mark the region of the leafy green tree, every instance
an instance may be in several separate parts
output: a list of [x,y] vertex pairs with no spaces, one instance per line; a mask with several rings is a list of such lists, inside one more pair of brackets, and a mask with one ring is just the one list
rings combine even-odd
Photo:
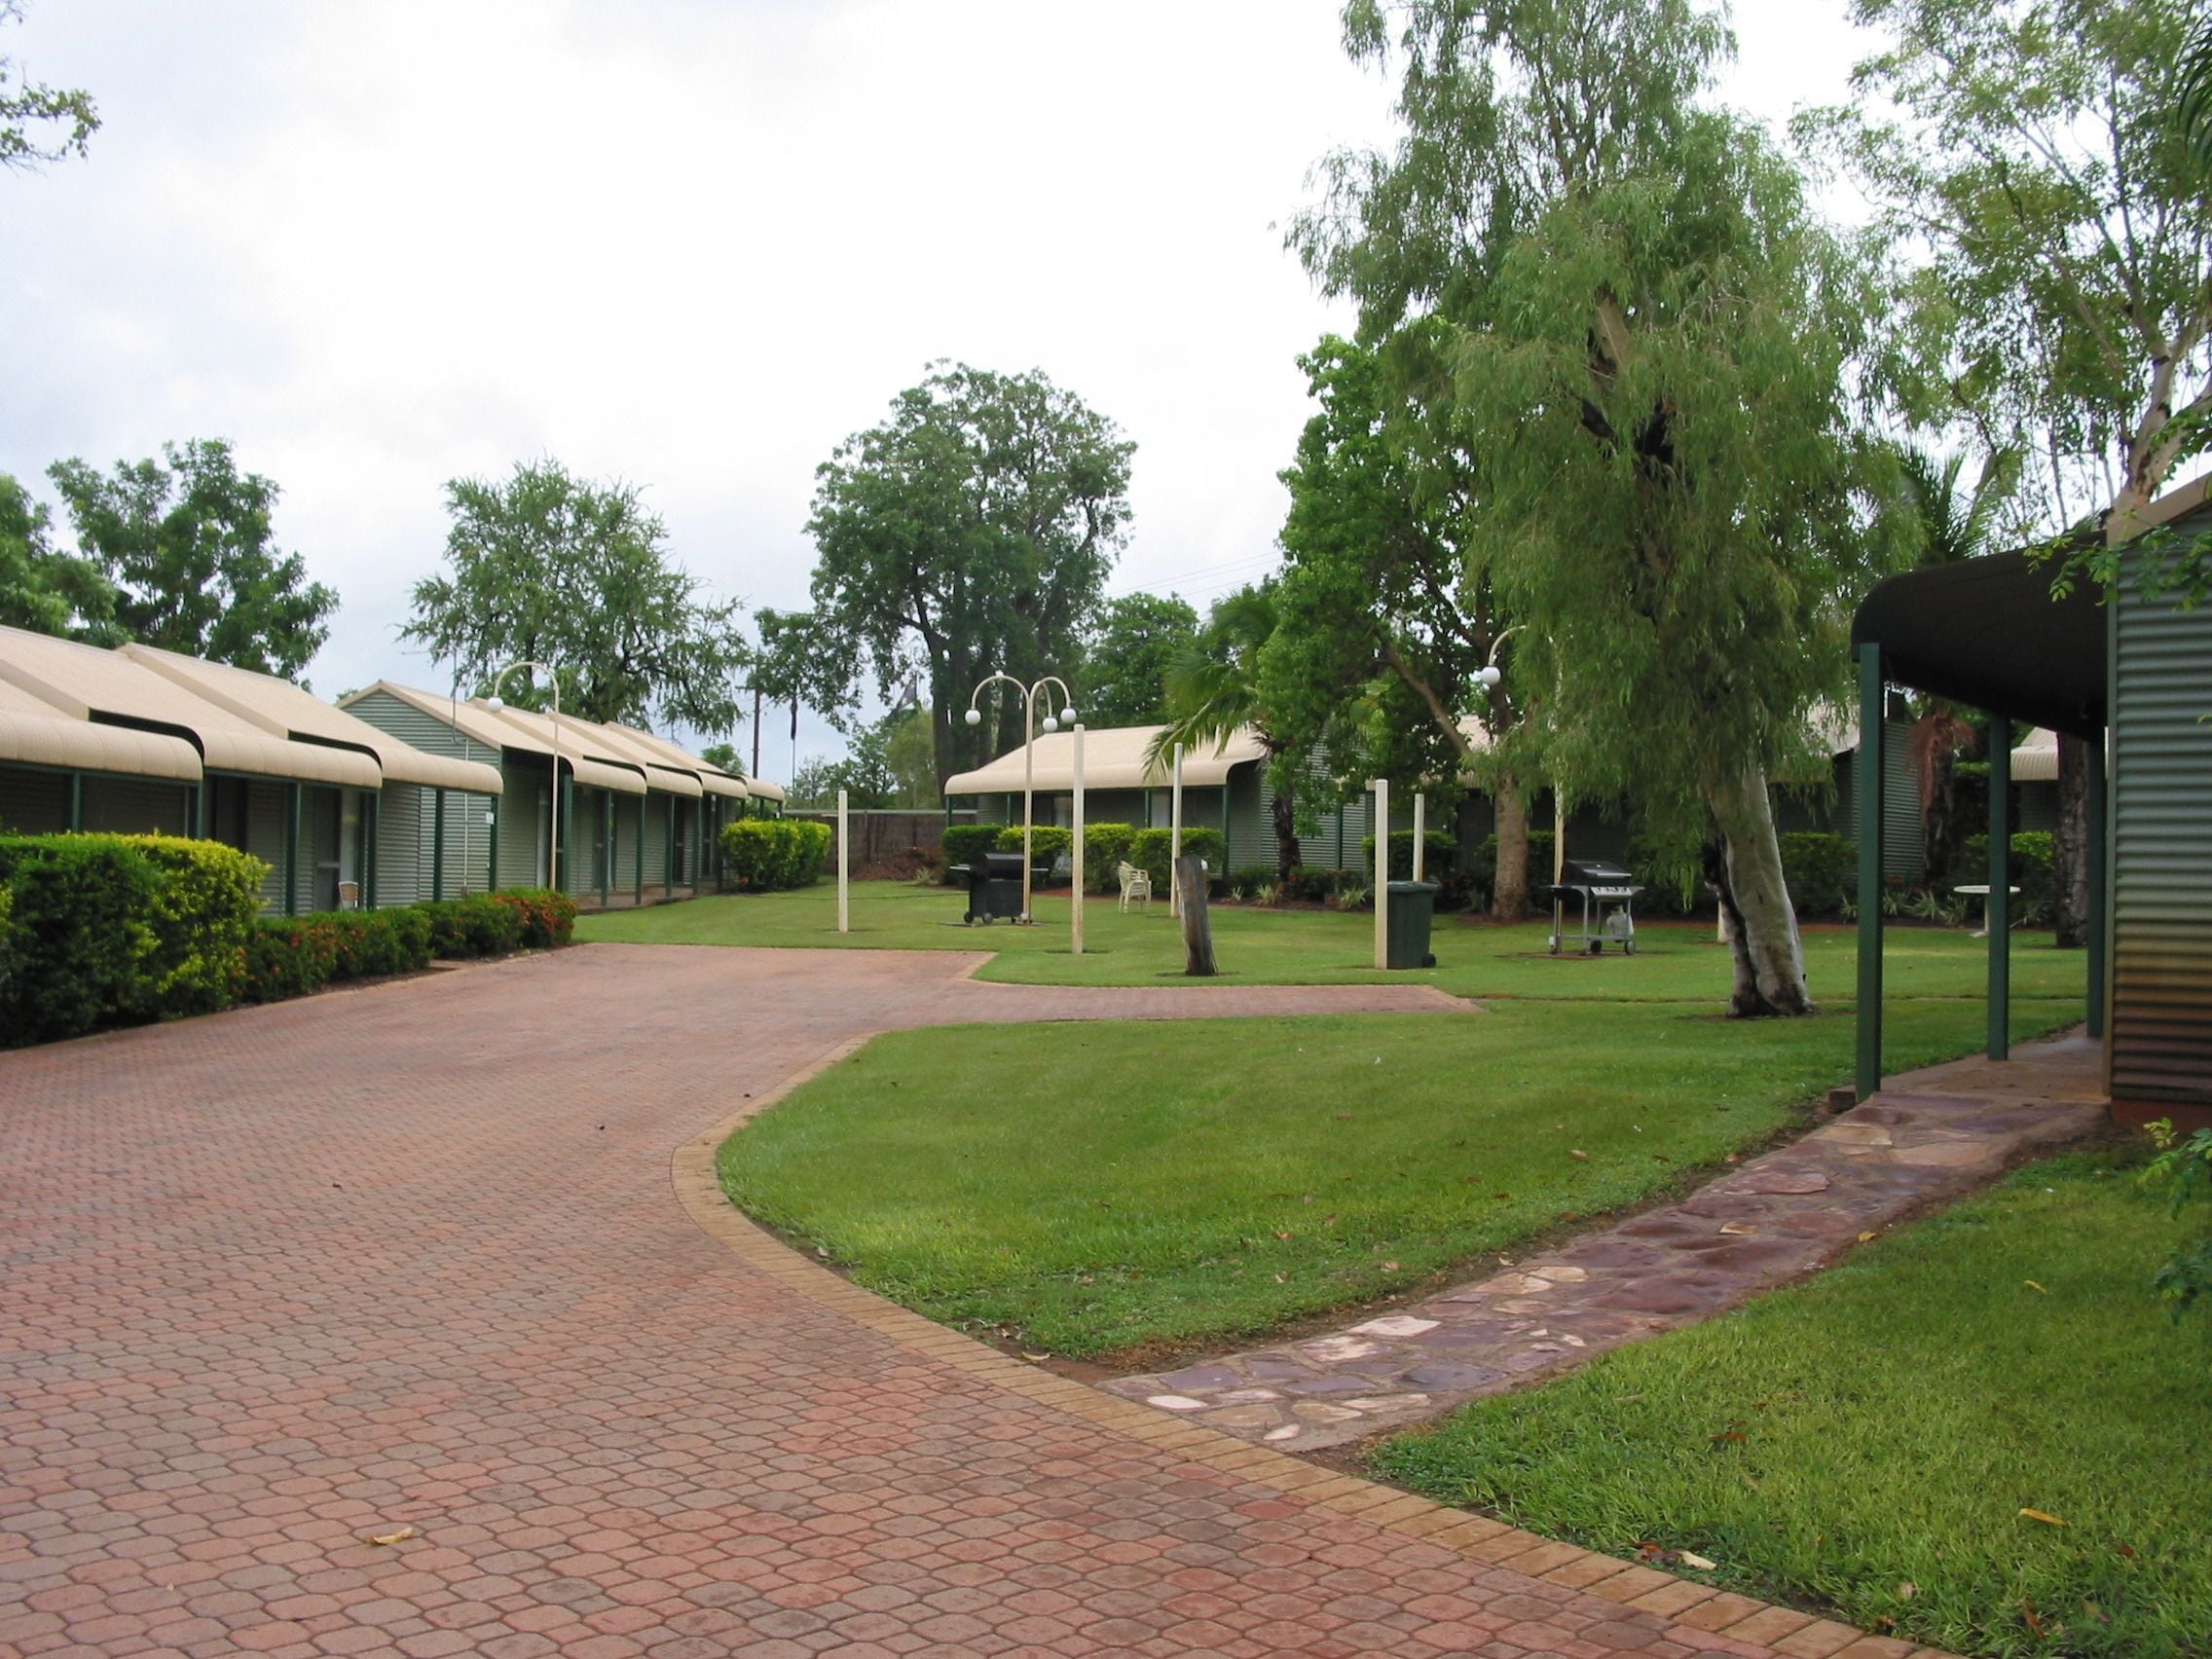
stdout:
[[[2039,458],[2022,478],[2020,533],[2054,538],[2148,503],[2182,458],[2203,447],[2212,414],[2212,180],[2176,119],[2176,69],[2212,21],[2205,0],[1854,0],[1854,18],[1887,36],[1885,50],[1857,66],[1854,85],[1872,97],[1807,122],[1846,161],[1882,209],[1882,227],[1901,247],[1929,252],[1902,279],[1940,391],[1919,410],[1927,423],[1964,423],[1992,454],[2010,450]],[[2060,740],[2061,815],[2053,851],[2060,943],[2083,943],[2087,910],[2086,768],[2080,741]],[[2112,579],[2111,554],[2092,534],[2070,563],[2094,579]],[[2200,596],[2212,576],[2199,550],[2183,561],[2179,577]],[[2179,100],[2187,120],[2186,69]]]
[[[0,53],[0,168],[36,171],[47,163],[88,154],[89,139],[100,124],[92,95],[84,90],[58,89],[21,79],[14,56]],[[22,20],[21,0],[0,0],[0,25]]]
[[2199,25],[2177,67],[2174,115],[2193,163],[2200,174],[2212,179],[2212,18]]
[[1705,101],[1713,66],[1731,44],[1719,17],[1685,0],[1354,0],[1346,10],[1346,44],[1364,61],[1402,57],[1401,142],[1391,155],[1340,155],[1329,164],[1330,195],[1294,235],[1323,288],[1359,301],[1362,339],[1382,341],[1413,324],[1435,329],[1436,382],[1407,387],[1449,417],[1480,508],[1468,516],[1467,559],[1518,620],[1516,678],[1542,690],[1546,772],[1570,797],[1630,797],[1647,838],[1684,860],[1708,844],[1704,866],[1733,920],[1736,1015],[1810,1014],[1800,942],[1782,869],[1768,784],[1818,762],[1807,734],[1812,707],[1847,684],[1846,619],[1855,597],[1901,557],[1905,532],[1869,506],[1895,496],[1895,459],[1864,432],[1849,389],[1862,375],[1874,298],[1863,267],[1808,210],[1799,177],[1758,127]]
[[[1523,700],[1509,671],[1493,693],[1484,694],[1476,678],[1497,651],[1507,672],[1512,667],[1494,591],[1465,554],[1475,478],[1437,414],[1397,388],[1380,351],[1331,336],[1301,361],[1320,408],[1303,429],[1294,464],[1281,474],[1292,500],[1281,540],[1288,561],[1275,586],[1282,622],[1263,655],[1262,680],[1287,738],[1301,750],[1322,743],[1359,777],[1386,776],[1403,785],[1476,775],[1490,791],[1498,826],[1496,914],[1518,918],[1527,904],[1528,817],[1522,771],[1530,756],[1520,715]],[[1469,726],[1488,734],[1479,746]]]
[[0,473],[0,624],[109,645],[121,642],[114,623],[115,591],[95,563],[55,550],[51,542],[51,513],[11,475]]
[[[485,685],[503,665],[525,659],[553,664],[561,676],[561,707],[587,719],[643,722],[655,717],[705,730],[727,730],[737,719],[732,678],[745,660],[735,603],[713,600],[665,551],[666,528],[629,483],[601,485],[574,477],[556,460],[518,463],[505,480],[455,479],[447,486],[450,529],[443,571],[415,584],[412,615],[399,636],[425,645],[464,682]],[[520,703],[539,694],[514,676],[501,694]]]
[[742,777],[749,775],[744,759],[735,744],[730,742],[718,742],[703,747],[699,752],[700,757],[710,765],[733,776]]
[[1037,372],[1012,375],[940,363],[923,383],[899,394],[885,423],[849,438],[820,469],[809,529],[817,543],[810,673],[847,699],[863,672],[872,669],[880,695],[917,673],[926,674],[938,781],[1001,752],[1002,726],[1019,728],[1002,701],[986,700],[982,724],[970,728],[961,717],[978,681],[995,669],[1028,681],[1074,668],[1127,525],[1130,445],[1106,419]]
[[273,545],[272,515],[279,491],[269,478],[239,471],[229,444],[220,439],[165,445],[163,462],[119,463],[105,476],[76,459],[56,462],[49,471],[70,517],[82,556],[97,564],[115,591],[113,618],[121,637],[174,651],[296,680],[327,637],[338,595],[308,577],[303,558]]
[[889,713],[879,724],[883,761],[893,780],[891,806],[918,810],[939,806],[942,799],[936,771],[933,715],[927,708],[909,707]]
[[846,791],[850,810],[878,809],[890,806],[896,785],[878,748],[869,745],[839,760],[812,757],[797,768],[788,793],[792,804],[817,808],[834,807],[838,790]]
[[1160,723],[1165,717],[1164,680],[1173,657],[1197,639],[1200,622],[1197,610],[1181,598],[1137,593],[1106,601],[1086,643],[1079,683],[1082,719],[1088,727],[1107,728]]
[[1281,622],[1272,584],[1264,583],[1239,590],[1215,603],[1203,631],[1171,659],[1165,682],[1167,721],[1148,749],[1149,759],[1165,766],[1178,743],[1189,753],[1220,748],[1239,728],[1250,726],[1266,751],[1272,789],[1272,825],[1277,841],[1279,873],[1286,881],[1299,862],[1296,805],[1299,764],[1305,752],[1295,748],[1266,700],[1262,684],[1261,658]]

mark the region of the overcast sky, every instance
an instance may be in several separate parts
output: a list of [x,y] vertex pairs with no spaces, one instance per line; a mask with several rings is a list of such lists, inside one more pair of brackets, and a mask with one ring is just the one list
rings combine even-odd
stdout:
[[[444,672],[394,641],[410,584],[438,565],[445,481],[550,454],[580,474],[637,482],[667,523],[675,557],[715,589],[756,606],[802,606],[813,557],[804,530],[816,465],[940,356],[1008,371],[1037,367],[1116,421],[1135,443],[1132,536],[1111,591],[1178,591],[1199,605],[1268,569],[1285,499],[1277,479],[1309,410],[1294,357],[1349,314],[1317,299],[1281,237],[1325,151],[1387,141],[1389,85],[1343,57],[1334,0],[398,0],[342,5],[277,0],[33,0],[0,44],[35,79],[92,90],[104,121],[88,160],[0,181],[0,466],[39,488],[51,461],[75,455],[103,467],[188,437],[221,437],[281,488],[276,536],[344,601],[311,680],[327,694],[384,676],[442,687]],[[1777,123],[1800,103],[1838,100],[1856,46],[1839,0],[1744,0],[1727,96]],[[762,771],[789,776],[788,727],[771,718]],[[810,719],[798,756],[842,747]]]

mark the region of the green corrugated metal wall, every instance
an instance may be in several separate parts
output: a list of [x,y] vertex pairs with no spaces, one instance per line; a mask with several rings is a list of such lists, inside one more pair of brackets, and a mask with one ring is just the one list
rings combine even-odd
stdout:
[[67,829],[67,780],[63,774],[0,765],[0,832],[33,834],[54,833]]
[[[2140,595],[2141,554],[2126,565],[2120,592],[2108,608],[2112,652],[2111,872],[2113,946],[2110,1022],[2113,1094],[2117,1102],[2212,1107],[2212,604],[2189,611]],[[2184,535],[2205,528],[2200,516],[2175,527]]]

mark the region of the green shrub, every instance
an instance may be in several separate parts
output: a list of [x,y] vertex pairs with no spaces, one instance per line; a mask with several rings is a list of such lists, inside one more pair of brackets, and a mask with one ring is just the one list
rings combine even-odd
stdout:
[[522,947],[536,949],[567,945],[571,940],[577,910],[572,897],[551,889],[504,889],[486,896],[493,903],[513,913],[518,925],[518,942]]
[[247,942],[244,1000],[257,1003],[275,1002],[310,994],[331,980],[339,955],[339,939],[326,914],[290,918],[260,918],[249,932]]
[[1232,891],[1239,889],[1250,895],[1264,888],[1273,888],[1279,885],[1278,869],[1272,865],[1243,866],[1230,872],[1226,883]]
[[[1158,894],[1164,895],[1169,891],[1169,858],[1172,835],[1171,829],[1146,829],[1133,832],[1127,859],[1130,864],[1148,871]],[[1181,839],[1183,853],[1204,859],[1209,870],[1209,886],[1220,880],[1226,869],[1225,841],[1220,830],[1197,827],[1185,827]]]
[[[1441,882],[1443,876],[1455,868],[1458,844],[1456,836],[1445,830],[1425,830],[1424,879]],[[1389,872],[1392,880],[1409,880],[1412,876],[1414,832],[1409,829],[1391,831]],[[1370,879],[1375,858],[1375,837],[1371,834],[1362,838],[1360,854],[1362,874]]]
[[1287,882],[1283,882],[1280,896],[1283,900],[1304,903],[1321,903],[1334,896],[1347,877],[1356,878],[1356,872],[1347,872],[1328,867],[1300,865],[1294,867]]
[[1788,831],[1779,835],[1784,876],[1795,910],[1801,917],[1822,918],[1840,915],[1856,894],[1858,856],[1855,842],[1849,837],[1825,831]]
[[246,944],[261,905],[261,884],[270,867],[263,861],[217,841],[155,835],[127,837],[160,872],[148,919],[154,935],[153,947],[143,966],[142,1006],[134,1012],[161,1017],[206,1014],[232,1006],[242,995],[246,974]]
[[460,900],[420,903],[414,908],[429,920],[431,956],[437,959],[466,959],[504,955],[521,946],[524,926],[519,911],[488,895],[473,895]]
[[[1039,867],[1054,866],[1072,853],[1072,830],[1053,826],[1033,826],[1031,833],[1032,862]],[[1000,830],[994,851],[1019,853],[1022,843],[1022,829],[1017,825]],[[1089,833],[1087,826],[1086,848],[1088,860]]]
[[[1470,856],[1460,861],[1459,867],[1468,880],[1467,901],[1470,907],[1489,909],[1495,900],[1497,839],[1493,832],[1477,845]],[[1551,882],[1554,830],[1530,829],[1528,832],[1527,885],[1530,903],[1538,906],[1546,903],[1543,895]]]
[[812,884],[821,876],[832,834],[830,825],[804,819],[739,820],[723,828],[720,839],[727,878],[739,889],[757,892],[793,889]]
[[329,912],[311,918],[329,929],[336,940],[336,956],[331,977],[335,981],[413,972],[426,967],[431,959],[432,918],[418,907],[382,910]]
[[940,847],[947,866],[976,864],[985,853],[996,849],[1001,828],[991,825],[973,824],[948,826],[942,832]]
[[162,874],[150,859],[126,836],[73,835],[0,837],[0,879],[12,893],[11,916],[0,945],[0,1041],[13,1046],[79,1035],[121,1018],[142,1016],[152,1000],[146,990],[145,967],[158,945],[152,918]]
[[1134,826],[1125,822],[1108,821],[1087,825],[1085,858],[1087,883],[1090,890],[1098,892],[1115,892],[1119,891],[1118,867],[1121,863],[1129,861],[1131,843],[1137,831]]
[[[2021,831],[2010,836],[2010,884],[2022,889],[2012,900],[2010,917],[2014,924],[2033,924],[2050,921],[2055,912],[2054,839],[2049,831]],[[1989,878],[1988,835],[1984,833],[1969,837],[1963,844],[1960,860],[1952,872],[1954,884],[1983,885]]]

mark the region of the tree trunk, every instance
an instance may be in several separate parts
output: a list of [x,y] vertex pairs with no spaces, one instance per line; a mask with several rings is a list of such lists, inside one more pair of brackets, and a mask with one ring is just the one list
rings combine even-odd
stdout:
[[1211,940],[1207,905],[1208,876],[1202,860],[1195,854],[1185,854],[1176,861],[1177,887],[1181,908],[1181,925],[1186,954],[1186,976],[1191,977],[1215,977],[1217,972]]
[[1806,985],[1800,938],[1783,873],[1778,836],[1763,767],[1754,760],[1709,780],[1703,793],[1722,837],[1718,857],[1709,862],[1708,872],[1719,894],[1722,912],[1728,923],[1736,976],[1727,1013],[1733,1017],[1802,1015],[1815,1012]]
[[1529,832],[1527,796],[1515,779],[1500,778],[1493,795],[1495,824],[1496,854],[1492,914],[1501,921],[1520,921],[1528,907],[1529,876]]
[[1289,882],[1300,860],[1301,849],[1296,827],[1294,799],[1289,793],[1279,789],[1273,793],[1271,809],[1272,824],[1277,844],[1278,877],[1284,884]]
[[2083,740],[2062,732],[2058,737],[2058,816],[2053,837],[2053,918],[2058,948],[2083,948],[2086,941],[2089,904],[2086,750]]

